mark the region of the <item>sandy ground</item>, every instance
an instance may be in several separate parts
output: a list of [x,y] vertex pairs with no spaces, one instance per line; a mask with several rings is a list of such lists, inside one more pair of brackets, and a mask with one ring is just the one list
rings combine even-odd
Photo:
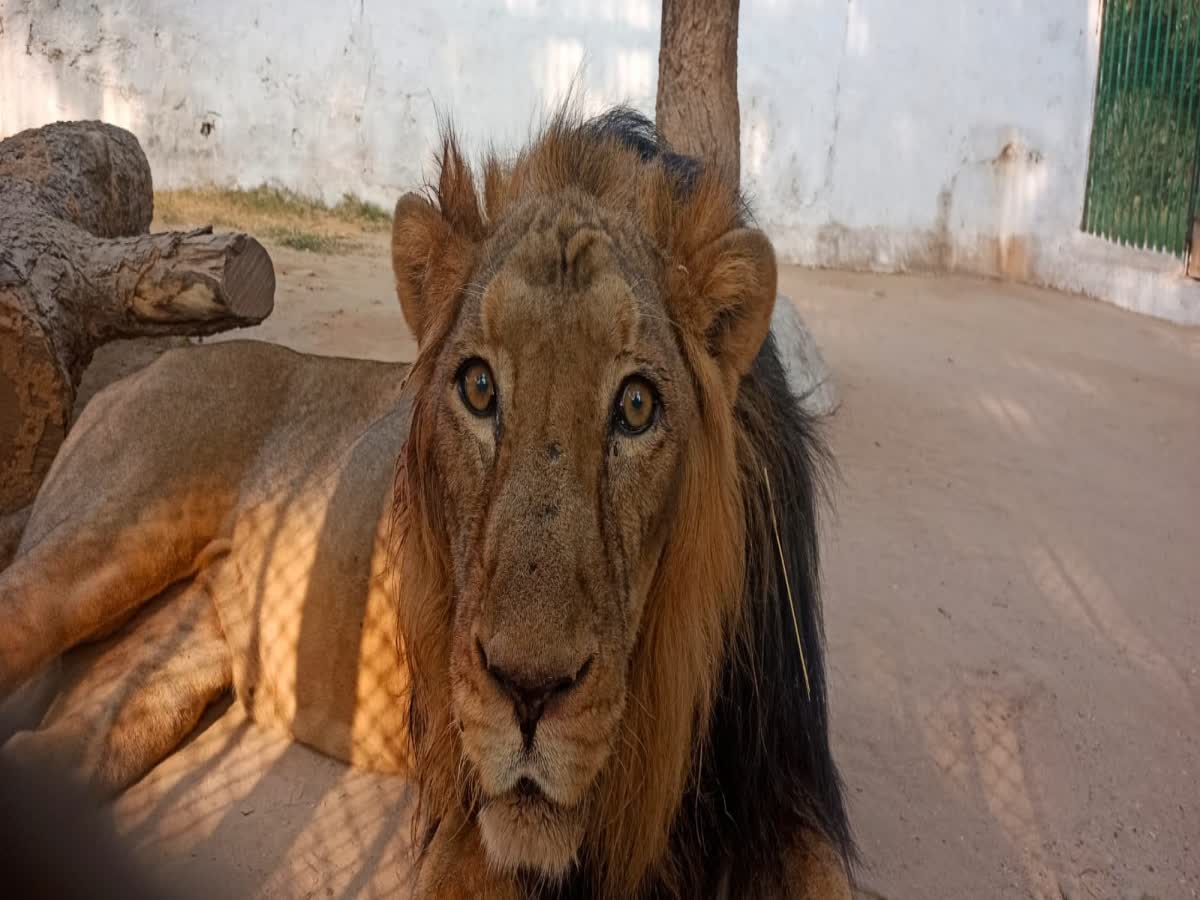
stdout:
[[[862,276],[787,269],[780,288],[797,301],[840,380],[845,403],[826,428],[841,468],[834,514],[825,521],[827,631],[831,658],[833,728],[862,854],[861,883],[891,900],[950,898],[1188,898],[1200,896],[1200,331],[1176,328],[1081,299],[1016,286],[952,278]],[[211,881],[217,896],[375,897],[403,887],[409,785],[358,773],[262,731],[231,708],[118,802],[122,823],[146,857],[172,877]],[[318,353],[409,359],[414,347],[393,300],[382,240],[359,255],[328,257],[272,248],[281,282],[275,312],[265,325],[242,333]],[[151,357],[161,344],[106,348],[90,373],[85,392]]]

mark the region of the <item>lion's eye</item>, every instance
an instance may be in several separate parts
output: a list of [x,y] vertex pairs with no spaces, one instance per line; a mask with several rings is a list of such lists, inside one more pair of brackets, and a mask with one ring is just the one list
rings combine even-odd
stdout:
[[619,426],[626,434],[635,435],[645,432],[654,422],[656,411],[656,397],[654,389],[651,384],[641,377],[633,376],[625,381],[618,396],[616,413]]
[[467,408],[476,416],[485,417],[494,414],[496,403],[496,392],[493,375],[488,365],[480,359],[473,359],[465,363],[459,370],[458,385],[460,395]]

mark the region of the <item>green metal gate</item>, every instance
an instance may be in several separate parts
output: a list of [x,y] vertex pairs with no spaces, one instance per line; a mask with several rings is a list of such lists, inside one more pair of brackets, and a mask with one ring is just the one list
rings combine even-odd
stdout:
[[1185,257],[1195,214],[1200,150],[1200,0],[1104,0],[1099,68],[1083,225],[1086,232],[1126,244]]

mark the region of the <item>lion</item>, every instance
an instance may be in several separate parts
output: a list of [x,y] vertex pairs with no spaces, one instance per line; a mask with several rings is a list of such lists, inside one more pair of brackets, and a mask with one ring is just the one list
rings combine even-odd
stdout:
[[98,394],[72,430],[32,507],[16,521],[16,556],[0,576],[0,696],[26,690],[66,652],[49,710],[3,748],[14,759],[56,760],[104,792],[122,791],[181,743],[210,703],[231,689],[254,720],[347,763],[416,779],[414,895],[421,898],[848,897],[853,849],[840,779],[830,751],[819,588],[817,513],[827,453],[790,390],[769,328],[777,291],[774,251],[737,192],[697,162],[669,151],[646,119],[621,107],[592,119],[561,110],[515,158],[489,157],[474,171],[448,128],[429,187],[396,203],[391,244],[396,292],[419,349],[413,366],[308,356],[249,340],[177,350]]

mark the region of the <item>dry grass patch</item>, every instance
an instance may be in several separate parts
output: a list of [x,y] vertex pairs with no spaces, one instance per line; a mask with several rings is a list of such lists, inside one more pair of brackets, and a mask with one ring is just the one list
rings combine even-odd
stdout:
[[304,251],[331,254],[352,252],[359,247],[359,237],[386,232],[390,226],[391,215],[381,207],[348,193],[333,207],[289,190],[264,185],[253,189],[200,188],[155,192],[155,222],[163,228],[174,228],[211,224],[219,229],[244,231],[267,241]]

